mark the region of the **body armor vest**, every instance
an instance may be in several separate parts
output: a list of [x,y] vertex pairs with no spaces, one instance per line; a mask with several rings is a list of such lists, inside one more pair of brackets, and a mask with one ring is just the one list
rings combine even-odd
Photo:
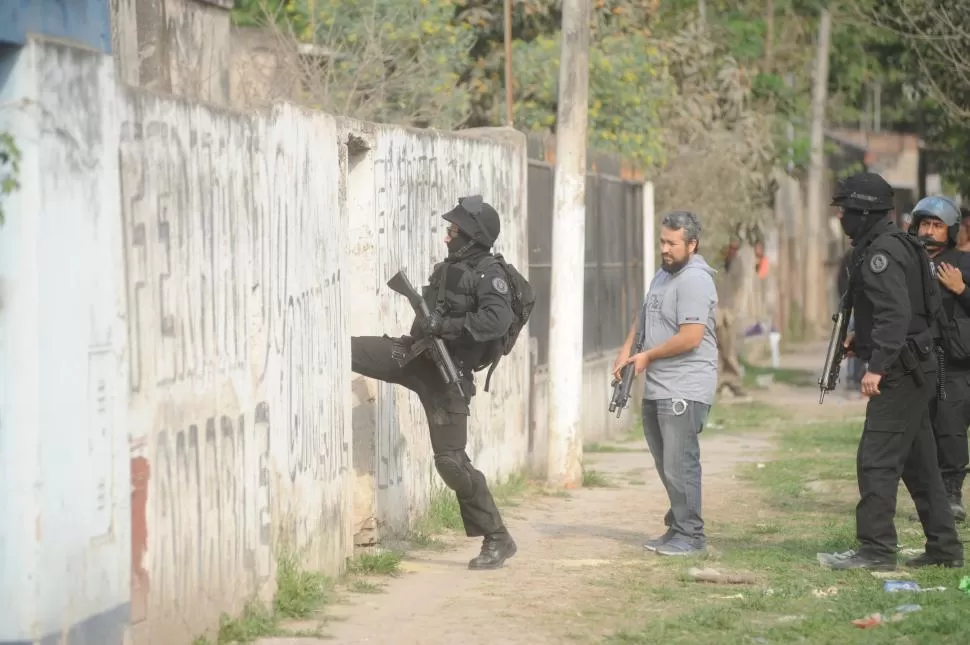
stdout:
[[[489,253],[476,253],[470,257],[438,263],[434,268],[428,285],[422,288],[422,296],[431,311],[438,310],[445,318],[464,318],[466,314],[477,310],[477,292],[484,272],[490,264],[497,261]],[[478,343],[469,334],[463,334],[460,338],[446,341],[447,346],[454,352],[454,359],[469,369],[478,369],[490,355],[492,343]],[[416,331],[413,326],[411,334],[415,335]]]
[[[850,279],[856,319],[856,335],[854,343],[858,354],[863,360],[871,357],[872,347],[871,335],[874,315],[873,305],[865,293],[860,275],[862,262],[868,261],[869,243],[865,247],[858,250],[853,262],[855,275]],[[927,308],[924,290],[924,281],[928,268],[917,265],[905,272],[907,289],[912,312],[906,338],[912,338],[922,333],[932,326],[931,313]],[[921,257],[914,252],[909,241],[901,239],[908,260],[917,260]]]
[[460,318],[477,309],[477,292],[484,270],[492,258],[488,254],[453,262],[442,262],[435,266],[428,284],[423,290],[423,296],[430,310],[438,310],[444,317]]

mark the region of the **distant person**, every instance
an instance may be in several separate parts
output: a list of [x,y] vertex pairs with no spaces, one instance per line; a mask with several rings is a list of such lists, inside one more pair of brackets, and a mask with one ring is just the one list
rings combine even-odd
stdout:
[[970,210],[965,207],[961,207],[960,210],[961,216],[961,220],[957,243],[957,249],[964,252],[970,252]]
[[[614,365],[614,377],[627,364],[634,363],[636,375],[646,371],[642,413],[645,437],[668,497],[669,509],[664,518],[667,529],[663,536],[646,541],[644,548],[665,556],[686,556],[706,552],[706,541],[701,506],[701,470],[699,437],[714,399],[717,385],[718,352],[715,333],[718,298],[713,276],[716,272],[698,252],[701,226],[696,214],[675,210],[662,218],[660,239],[662,264],[652,280],[641,311],[631,326],[627,339]],[[630,355],[638,333],[643,341],[641,353]]]
[[717,392],[721,393],[725,389],[729,390],[740,403],[751,398],[743,387],[742,371],[736,346],[740,334],[736,325],[739,294],[744,280],[737,257],[741,242],[737,239],[732,239],[724,253],[723,267],[715,278],[718,300],[716,323],[716,337],[719,363]]

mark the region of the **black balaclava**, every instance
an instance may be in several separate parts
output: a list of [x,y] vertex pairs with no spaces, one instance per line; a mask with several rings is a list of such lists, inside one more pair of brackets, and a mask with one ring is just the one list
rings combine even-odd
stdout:
[[449,259],[457,259],[465,255],[470,248],[475,245],[475,242],[461,230],[459,229],[458,233],[447,242],[447,246],[449,253]]
[[843,215],[840,219],[840,224],[844,232],[854,243],[866,235],[877,223],[885,218],[888,211],[879,211],[869,212],[847,208],[843,210]]

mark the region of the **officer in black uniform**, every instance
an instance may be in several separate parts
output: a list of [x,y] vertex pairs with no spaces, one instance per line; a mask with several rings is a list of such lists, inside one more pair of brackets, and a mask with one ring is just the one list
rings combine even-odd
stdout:
[[956,247],[961,221],[960,209],[954,202],[943,196],[931,196],[920,200],[913,209],[910,232],[919,236],[933,261],[942,290],[942,303],[947,320],[957,322],[946,329],[950,342],[941,343],[944,350],[944,367],[943,380],[945,399],[931,398],[930,412],[936,443],[939,464],[948,500],[956,521],[963,521],[966,516],[962,503],[962,487],[970,458],[968,447],[967,429],[970,424],[970,356],[966,350],[970,345],[970,292],[966,285],[964,275],[970,275],[970,254],[960,251]]
[[937,318],[940,306],[939,288],[930,270],[930,259],[917,239],[900,230],[888,216],[893,208],[893,190],[881,176],[871,173],[859,173],[841,181],[831,204],[838,207],[840,223],[855,248],[849,287],[856,323],[854,337],[847,339],[847,349],[868,363],[861,384],[862,394],[869,397],[864,427],[857,454],[857,473],[860,498],[856,511],[857,537],[861,546],[854,555],[833,565],[833,569],[895,569],[898,543],[894,520],[900,475],[913,498],[926,536],[925,554],[906,563],[910,566],[937,564],[950,567],[963,565],[963,550],[946,497],[938,464],[929,413],[929,398],[935,395]]
[[[484,537],[481,553],[469,562],[469,569],[496,569],[516,553],[516,546],[505,526],[482,473],[474,468],[466,452],[469,405],[475,390],[472,373],[492,361],[495,344],[504,335],[515,318],[505,271],[489,251],[500,233],[500,219],[496,210],[477,195],[459,199],[458,205],[442,216],[450,224],[445,239],[449,253],[446,259],[434,267],[428,285],[421,291],[433,315],[412,325],[410,335],[392,339],[388,337],[352,337],[352,370],[358,374],[406,387],[418,395],[427,416],[436,469],[444,482],[455,492],[467,537]],[[443,339],[462,377],[463,399],[455,386],[445,384],[429,351],[412,355],[413,342],[427,335],[439,336]]]

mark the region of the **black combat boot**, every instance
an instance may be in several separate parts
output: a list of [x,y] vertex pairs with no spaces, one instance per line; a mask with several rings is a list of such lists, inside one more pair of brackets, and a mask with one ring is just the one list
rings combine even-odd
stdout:
[[955,559],[943,559],[931,556],[927,552],[920,555],[905,562],[905,566],[915,568],[921,568],[931,566],[938,566],[946,568],[963,568],[964,562],[963,558]]
[[474,570],[487,570],[500,568],[507,559],[512,557],[517,551],[516,544],[509,534],[505,532],[485,536],[480,554],[469,561],[468,568]]
[[955,521],[960,522],[966,520],[966,513],[962,501],[962,486],[965,475],[963,472],[955,475],[949,474],[944,477],[944,483],[949,504]]

